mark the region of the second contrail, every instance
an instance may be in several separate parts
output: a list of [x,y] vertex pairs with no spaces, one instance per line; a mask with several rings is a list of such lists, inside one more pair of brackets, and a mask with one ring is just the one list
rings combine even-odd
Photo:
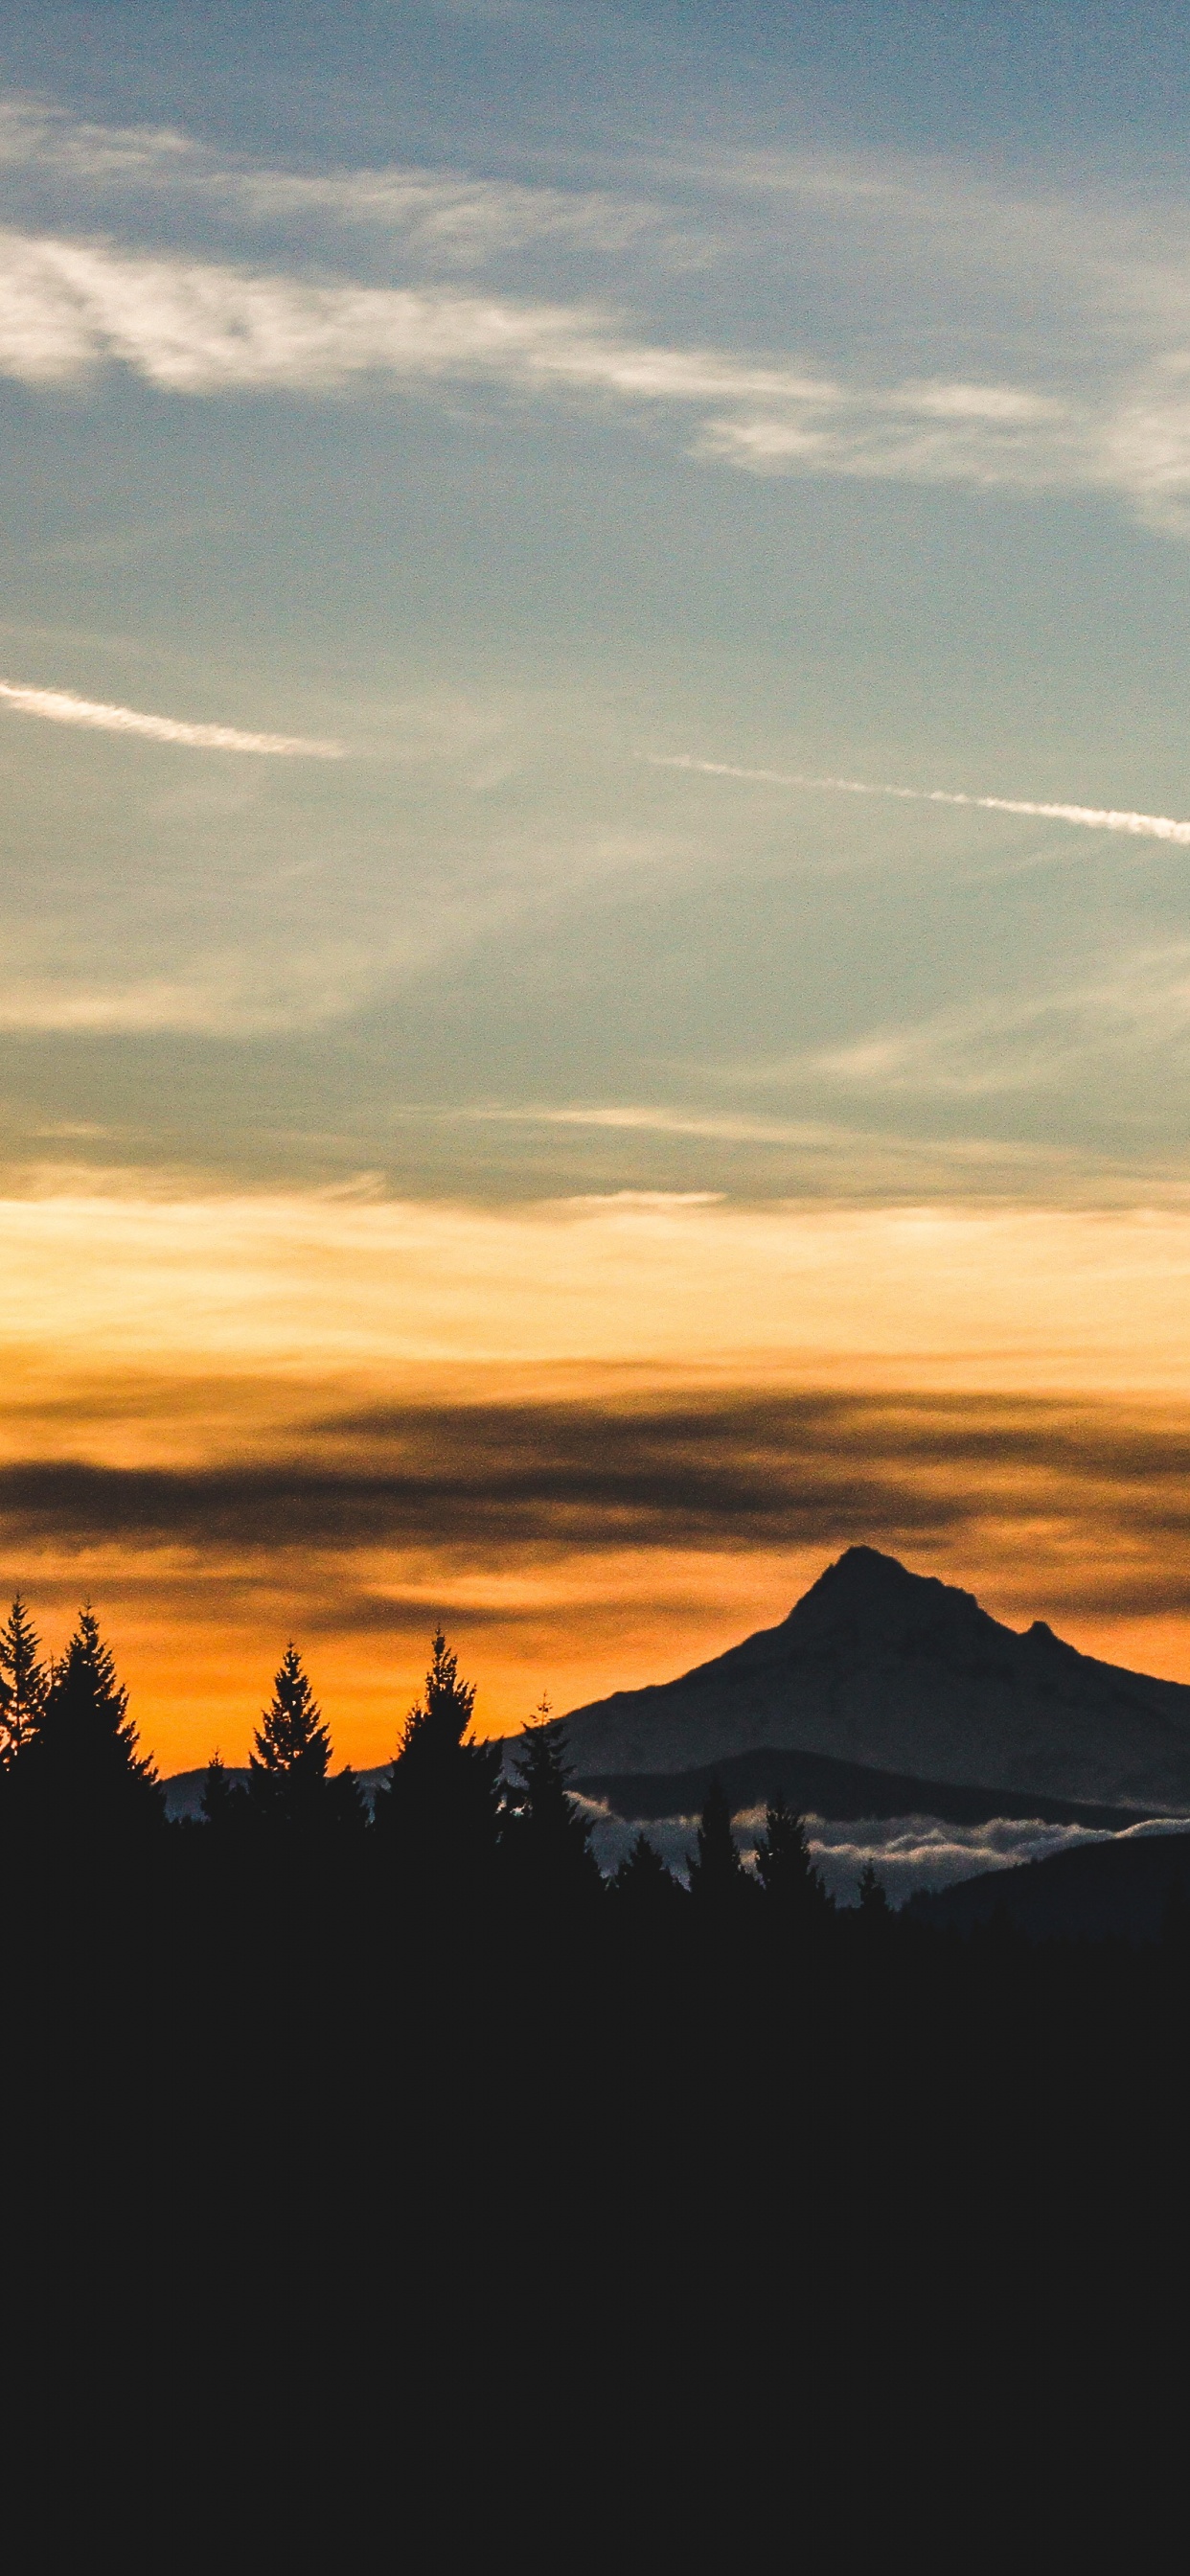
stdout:
[[650,765],[696,772],[700,774],[787,787],[920,802],[1006,813],[1190,846],[1190,821],[1163,816],[1063,803],[1042,802],[988,795],[864,782],[840,777],[785,773],[706,760],[686,755],[650,756]]

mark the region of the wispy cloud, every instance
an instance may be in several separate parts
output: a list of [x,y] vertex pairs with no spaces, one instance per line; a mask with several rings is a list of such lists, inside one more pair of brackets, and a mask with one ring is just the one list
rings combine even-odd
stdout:
[[792,412],[775,400],[749,405],[741,391],[739,411],[709,419],[696,442],[699,455],[757,474],[824,473],[851,478],[1040,490],[1110,482],[1101,451],[1103,429],[1085,398],[1046,396],[1012,384],[930,380],[886,387],[853,386],[839,392],[832,407]]
[[1190,950],[1183,942],[1105,962],[1101,971],[1078,984],[1029,994],[1000,994],[905,1027],[885,1029],[802,1060],[802,1066],[852,1088],[973,1098],[1086,1081],[1088,1068],[1109,1059],[1133,1069],[1143,1058],[1161,1057],[1168,1082],[1185,1062],[1190,1025]]
[[19,233],[0,233],[0,372],[33,385],[74,384],[105,364],[122,364],[157,388],[197,396],[272,390],[323,396],[384,378],[410,386],[471,382],[531,396],[671,407],[700,416],[692,441],[695,454],[752,471],[803,472],[991,488],[1116,490],[1172,527],[1182,496],[1190,496],[1190,407],[1180,380],[1124,402],[1048,396],[1012,384],[927,379],[883,387],[842,382],[812,365],[714,347],[652,343],[631,335],[596,307],[469,293],[437,286],[328,285],[192,257],[124,252],[101,241]]
[[[824,154],[657,158],[637,171],[637,194],[510,181],[417,167],[285,171],[218,154],[181,131],[82,123],[43,101],[0,102],[0,166],[22,190],[33,229],[0,235],[0,369],[31,383],[72,382],[103,363],[123,363],[155,385],[199,395],[269,388],[328,394],[379,376],[408,383],[483,382],[520,393],[678,406],[695,423],[685,442],[696,456],[757,475],[814,475],[1037,492],[1089,490],[1121,497],[1145,523],[1166,533],[1190,533],[1190,216],[1182,204],[1122,208],[1076,195],[1017,197],[955,167]],[[726,341],[740,340],[739,313],[770,309],[773,284],[802,317],[802,355],[648,340],[610,313],[572,302],[466,295],[434,283],[435,272],[480,267],[498,254],[551,249],[634,256],[649,299],[657,261],[714,263]],[[144,234],[198,219],[277,237],[281,275],[192,255],[118,248],[89,230],[113,216]],[[399,247],[420,284],[326,283],[327,250],[370,229]],[[839,365],[839,300],[857,311],[846,366]],[[305,257],[319,261],[313,277],[294,273]]]
[[18,99],[0,102],[0,167],[103,200],[186,199],[242,225],[272,225],[311,221],[399,235],[424,259],[450,266],[477,266],[497,253],[542,242],[572,244],[612,255],[647,239],[654,254],[662,243],[682,248],[681,228],[665,205],[608,191],[478,178],[463,171],[399,165],[312,172],[262,166],[217,153],[176,128],[112,127],[79,120],[46,103]]
[[649,755],[652,766],[802,790],[823,791],[1005,813],[1190,846],[1190,821],[1128,810],[1100,808],[1080,805],[866,782],[842,777],[779,772],[681,755]]
[[18,713],[38,717],[59,724],[141,738],[173,746],[253,755],[337,759],[344,757],[344,746],[334,740],[248,731],[224,725],[177,719],[113,704],[88,701],[66,691],[0,680],[0,703]]
[[214,167],[200,176],[201,193],[241,221],[272,225],[304,218],[403,236],[410,250],[429,263],[452,267],[478,267],[500,253],[543,243],[579,247],[611,256],[647,240],[654,254],[663,244],[673,252],[681,247],[678,230],[663,208],[602,193],[477,179],[460,172],[394,168],[313,174]]
[[[1001,1197],[1026,1185],[1055,1205],[1090,1198],[1096,1206],[1144,1197],[1182,1179],[1181,1157],[1139,1159],[1056,1143],[1010,1137],[900,1135],[875,1122],[866,1126],[834,1120],[752,1115],[645,1102],[632,1104],[516,1107],[485,1104],[430,1110],[421,1105],[389,1113],[393,1124],[506,1125],[528,1129],[593,1131],[626,1140],[662,1138],[794,1158],[797,1193],[919,1203],[935,1189],[952,1198]],[[885,1065],[905,1067],[899,1048],[919,1031],[894,1033],[825,1055],[720,1072],[718,1080],[754,1086],[786,1082],[808,1070],[859,1083],[874,1062],[880,1089]],[[989,1041],[1004,1032],[1002,1015],[981,1023],[979,1034]],[[995,1088],[989,1081],[944,1087]],[[1019,1087],[1007,1078],[998,1087],[1007,1090]]]
[[273,389],[326,393],[369,374],[415,379],[496,379],[526,390],[610,394],[624,399],[700,405],[742,399],[830,405],[841,399],[837,386],[787,362],[761,363],[712,349],[653,346],[621,335],[605,315],[581,307],[464,294],[452,289],[322,285],[191,258],[123,253],[105,243],[6,232],[0,235],[0,370],[27,382],[72,382],[103,363],[122,362],[154,385],[194,394]]
[[246,994],[242,969],[235,958],[226,960],[224,974],[198,971],[172,979],[147,977],[139,983],[76,987],[48,986],[29,979],[0,988],[0,1030],[7,1033],[135,1035],[190,1034],[207,1036],[256,1034],[287,1025],[295,1010],[269,993]]
[[765,1120],[645,1104],[570,1106],[528,1105],[513,1107],[482,1104],[434,1114],[469,1123],[589,1128],[620,1133],[664,1134],[715,1142],[810,1145],[837,1141],[837,1132],[815,1123]]

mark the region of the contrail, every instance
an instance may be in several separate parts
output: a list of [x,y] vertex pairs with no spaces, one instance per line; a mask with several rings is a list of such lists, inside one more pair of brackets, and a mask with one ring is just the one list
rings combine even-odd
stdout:
[[650,756],[650,765],[694,771],[702,774],[793,787],[979,809],[1060,822],[1190,846],[1190,821],[1136,812],[936,790],[863,782],[839,777],[781,773],[704,760],[688,755],[658,756]]
[[344,756],[344,745],[332,740],[249,732],[218,724],[187,722],[116,705],[86,701],[70,693],[0,680],[0,701],[17,711],[58,723],[140,737],[177,746],[273,756],[336,759]]

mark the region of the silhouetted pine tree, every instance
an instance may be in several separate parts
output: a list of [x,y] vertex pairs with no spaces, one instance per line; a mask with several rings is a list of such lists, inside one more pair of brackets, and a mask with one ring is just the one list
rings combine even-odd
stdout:
[[829,1905],[821,1878],[810,1861],[804,1819],[790,1809],[782,1795],[766,1807],[765,1831],[756,1849],[756,1871],[770,1921],[796,1929],[821,1920]]
[[714,1779],[709,1786],[697,1833],[696,1851],[690,1863],[690,1892],[700,1915],[706,1918],[737,1918],[753,1894],[731,1830],[731,1811],[720,1781]]
[[295,1644],[290,1641],[275,1678],[273,1697],[262,1717],[249,1761],[248,1799],[252,1816],[266,1826],[318,1832],[332,1828],[363,1829],[367,1813],[352,1771],[330,1778],[331,1739]]
[[478,1894],[490,1876],[499,1843],[501,1754],[499,1747],[475,1742],[470,1735],[476,1690],[459,1676],[457,1658],[439,1629],[432,1640],[432,1658],[421,1699],[409,1711],[386,1787],[375,1797],[374,1822],[380,1851],[408,1888],[426,1893],[435,1886],[453,1902],[467,1888]]
[[13,1761],[30,1741],[44,1713],[48,1681],[39,1642],[22,1597],[18,1594],[12,1604],[8,1619],[0,1630],[0,1766]]
[[161,1825],[164,1818],[163,1796],[152,1761],[139,1753],[136,1727],[128,1715],[128,1693],[118,1680],[111,1651],[101,1638],[95,1614],[86,1606],[63,1659],[53,1669],[39,1717],[15,1767],[20,1780],[27,1783],[33,1811],[48,1822],[102,1838]]
[[858,1884],[859,1905],[861,1916],[870,1921],[879,1921],[890,1917],[891,1910],[885,1889],[875,1870],[873,1863],[869,1860],[862,1871]]
[[617,1916],[646,1933],[662,1923],[679,1921],[687,1902],[684,1892],[642,1829],[610,1880],[610,1890]]
[[211,1754],[204,1782],[201,1805],[204,1822],[217,1826],[225,1818],[236,1791],[236,1785],[230,1778],[217,1747]]
[[542,1700],[536,1722],[525,1727],[514,1763],[515,1783],[508,1796],[504,1837],[516,1880],[535,1902],[559,1910],[592,1904],[602,1896],[603,1881],[590,1844],[592,1825],[568,1792],[570,1769],[565,1757],[565,1731],[562,1723],[550,1717],[548,1701]]
[[239,1831],[248,1816],[248,1801],[244,1789],[231,1777],[217,1748],[211,1755],[204,1782],[201,1805],[204,1822],[222,1843]]

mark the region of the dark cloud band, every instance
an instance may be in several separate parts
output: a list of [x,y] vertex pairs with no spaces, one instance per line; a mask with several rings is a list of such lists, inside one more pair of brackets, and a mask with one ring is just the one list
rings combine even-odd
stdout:
[[[546,1561],[576,1551],[836,1547],[860,1538],[925,1552],[966,1536],[973,1556],[1004,1558],[1031,1527],[1034,1545],[1061,1558],[1059,1587],[1047,1582],[1047,1600],[1122,1611],[1190,1606],[1190,1576],[1181,1565],[1190,1525],[1190,1426],[1097,1408],[1012,1399],[745,1391],[679,1397],[394,1406],[329,1416],[309,1426],[300,1451],[264,1461],[176,1469],[115,1467],[80,1460],[16,1462],[0,1469],[0,1523],[9,1560],[22,1549],[173,1548],[250,1567],[302,1550],[321,1557],[382,1548],[425,1549],[457,1562]],[[1072,1532],[1083,1539],[1082,1562],[1071,1559]]]

